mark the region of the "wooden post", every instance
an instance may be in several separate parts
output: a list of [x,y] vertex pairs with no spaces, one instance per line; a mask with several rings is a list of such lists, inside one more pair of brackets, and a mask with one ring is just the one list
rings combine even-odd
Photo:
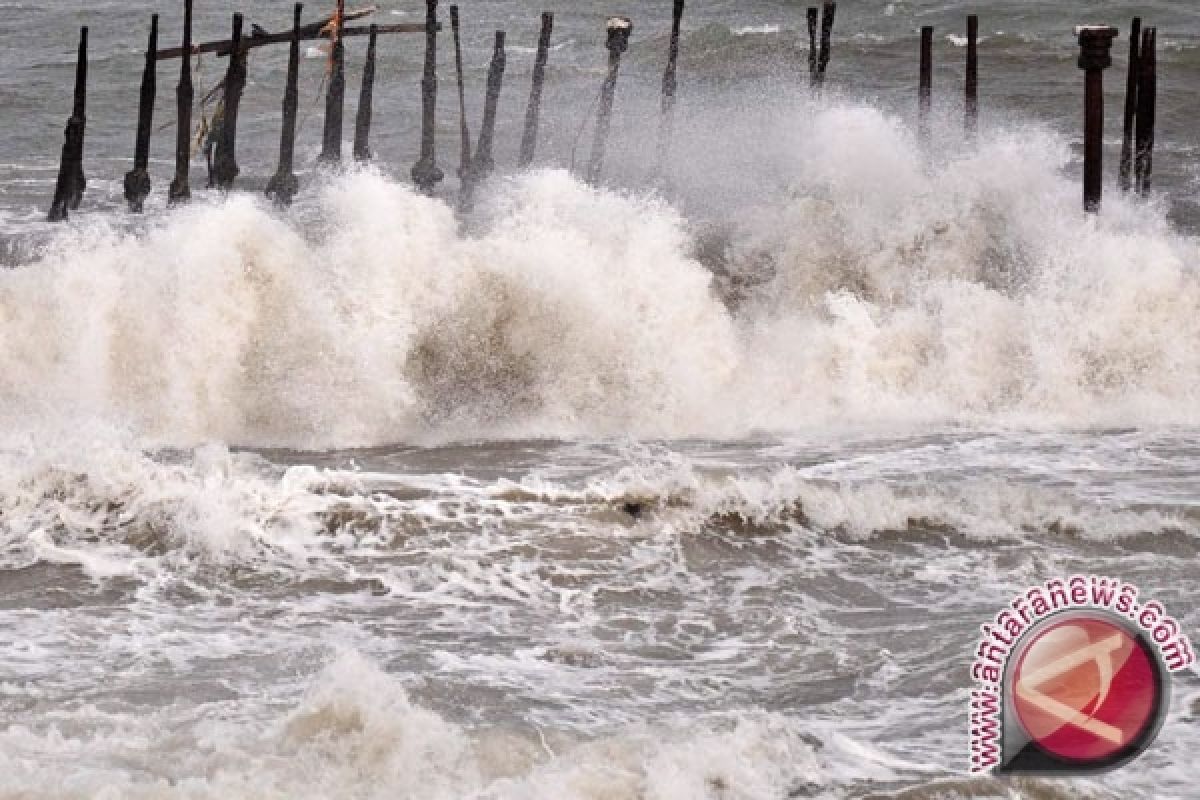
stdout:
[[82,167],[82,162],[86,121],[86,99],[88,56],[88,26],[83,26],[80,31],[74,92],[73,112],[67,122],[55,192],[48,218],[52,223],[68,219],[68,211],[79,207],[86,184]]
[[602,88],[600,105],[591,157],[587,172],[587,181],[593,185],[598,184],[602,172],[611,122],[611,117],[621,56],[627,49],[633,26],[631,20],[626,17],[614,17],[609,19],[606,26],[607,32],[606,47],[609,53],[608,70],[607,76]]
[[318,161],[325,164],[337,164],[341,161],[345,82],[345,56],[344,39],[345,17],[345,0],[337,0],[335,16],[333,21],[330,63],[331,71],[326,100],[326,107],[323,136],[323,146]]
[[280,144],[279,164],[275,173],[268,183],[265,192],[278,206],[285,207],[290,205],[298,190],[298,181],[294,173],[294,153],[298,106],[299,48],[303,3],[295,3],[294,8],[294,21],[283,104],[283,120]]
[[661,118],[655,172],[661,174],[667,159],[673,137],[677,84],[677,67],[682,18],[685,10],[685,0],[675,0],[667,63],[662,84]]
[[444,173],[436,164],[435,125],[437,87],[436,68],[437,64],[436,45],[438,25],[437,20],[437,10],[438,0],[426,0],[426,49],[422,83],[422,129],[421,154],[411,173],[414,183],[424,192],[429,193],[444,179]]
[[[181,58],[180,78],[176,88],[177,110],[177,130],[175,168],[175,176],[168,190],[168,201],[170,205],[186,202],[190,197],[191,123],[194,98],[194,90],[191,71],[191,57],[188,55]],[[185,0],[185,7],[183,41],[183,50],[190,54],[192,46],[193,0]]]
[[299,49],[303,3],[295,3],[294,8],[294,19],[282,113],[283,120],[279,152],[279,163],[276,172],[267,184],[265,193],[281,207],[289,206],[298,191],[298,181],[294,173],[294,154],[298,107],[298,89]]
[[974,137],[978,129],[978,41],[979,19],[977,15],[969,15],[967,19],[967,54],[965,88],[965,126],[969,136]]
[[1111,45],[1118,32],[1115,28],[1104,26],[1080,26],[1076,31],[1081,50],[1078,64],[1085,72],[1084,168],[1083,192],[1085,212],[1097,213],[1101,206],[1103,187],[1103,129],[1104,119],[1103,70],[1111,66]]
[[[541,16],[541,27],[533,71],[531,91],[527,108],[518,162],[518,167],[524,169],[530,166],[535,156],[540,117],[540,110],[545,74],[553,28],[554,14],[544,11]],[[683,0],[676,0],[678,4]]]
[[1137,191],[1144,196],[1149,193],[1152,181],[1153,153],[1155,138],[1157,82],[1156,77],[1156,27],[1150,27],[1143,31],[1139,57],[1138,109],[1136,127],[1136,179]]
[[930,118],[932,107],[932,45],[934,30],[933,26],[923,26],[921,30],[920,56],[919,93],[919,115],[918,124],[919,134],[922,140],[928,140],[930,133]]
[[450,10],[455,56],[456,74],[460,116],[460,164],[458,172],[460,181],[468,180],[471,167],[472,151],[470,134],[466,116],[464,74],[461,46],[461,35],[459,9],[457,5],[451,5]]
[[1138,109],[1138,86],[1140,78],[1141,17],[1135,17],[1132,21],[1130,36],[1130,46],[1123,122],[1122,145],[1119,166],[1119,186],[1122,191],[1127,191],[1133,186],[1134,158],[1134,145],[1135,127]]
[[376,64],[377,26],[371,25],[371,34],[369,40],[356,119],[355,134],[353,149],[354,157],[360,163],[368,162],[371,158],[369,143],[370,129],[372,118],[373,86],[375,78]]
[[833,2],[826,0],[822,7],[821,32],[821,42],[817,68],[817,84],[819,88],[824,85],[827,68],[831,58],[831,35],[834,24],[837,5]]
[[817,34],[819,23],[819,9],[810,6],[807,10],[807,25],[809,37],[809,46],[808,63],[810,74],[810,86],[815,87],[818,82],[817,71],[818,55],[819,57]]
[[484,180],[494,171],[493,142],[498,104],[506,63],[505,43],[506,35],[504,31],[496,31],[494,41],[494,50],[488,73],[486,94],[483,119],[479,137],[468,180],[464,182],[463,203],[464,208],[469,208],[472,194],[475,187]]
[[225,192],[231,189],[236,178],[240,171],[236,159],[236,140],[238,113],[242,94],[246,79],[246,54],[241,46],[242,40],[243,18],[242,13],[234,13],[233,17],[232,38],[232,50],[224,82],[224,106],[220,131],[218,136],[214,168],[214,178],[217,187]]
[[126,174],[124,182],[124,194],[131,211],[135,213],[142,213],[144,206],[144,202],[151,190],[151,182],[148,172],[148,162],[156,89],[156,58],[159,16],[153,14],[141,87],[138,120],[135,145],[134,168]]

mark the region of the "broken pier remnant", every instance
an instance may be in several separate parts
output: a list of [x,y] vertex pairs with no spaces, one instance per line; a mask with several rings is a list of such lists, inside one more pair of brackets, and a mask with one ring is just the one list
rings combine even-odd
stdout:
[[1100,210],[1103,188],[1103,138],[1104,116],[1103,71],[1112,65],[1111,46],[1118,33],[1117,29],[1109,26],[1081,26],[1076,29],[1080,50],[1078,66],[1085,71],[1084,160],[1083,193],[1085,212],[1096,213]]
[[607,35],[606,46],[609,54],[607,75],[602,89],[593,145],[591,156],[587,171],[587,182],[596,185],[601,177],[607,146],[616,87],[622,54],[627,50],[633,27],[632,21],[626,17],[611,17],[606,24]]
[[79,207],[86,185],[82,164],[86,123],[86,103],[88,71],[88,26],[83,26],[80,31],[76,69],[73,110],[67,122],[55,192],[48,218],[52,222],[67,220],[69,211]]

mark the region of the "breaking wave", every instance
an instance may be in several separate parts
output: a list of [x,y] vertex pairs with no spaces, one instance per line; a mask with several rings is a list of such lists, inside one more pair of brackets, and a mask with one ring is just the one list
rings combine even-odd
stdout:
[[1082,216],[1065,144],[1046,133],[993,131],[975,147],[931,164],[901,121],[866,107],[836,104],[790,120],[800,131],[774,165],[780,187],[734,213],[708,214],[692,200],[687,218],[659,195],[591,188],[558,170],[495,181],[485,207],[464,223],[444,201],[423,197],[371,170],[331,179],[287,216],[244,194],[155,217],[140,231],[121,229],[114,218],[86,218],[50,240],[32,263],[0,272],[0,411],[7,429],[68,429],[83,421],[121,428],[158,445],[189,446],[207,441],[306,448],[525,436],[728,437],[819,428],[830,423],[1030,426],[1036,428],[1190,425],[1200,420],[1200,291],[1197,242],[1172,232],[1161,209],[1111,198],[1101,218]]

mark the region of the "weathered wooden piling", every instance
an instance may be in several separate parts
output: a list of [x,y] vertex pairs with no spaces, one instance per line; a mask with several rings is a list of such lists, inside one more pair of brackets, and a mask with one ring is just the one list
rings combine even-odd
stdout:
[[1118,33],[1116,29],[1108,26],[1081,26],[1076,29],[1080,50],[1079,67],[1085,71],[1084,167],[1083,190],[1085,212],[1097,213],[1101,206],[1103,187],[1103,134],[1104,116],[1103,71],[1111,65],[1111,45]]
[[149,150],[153,121],[153,114],[156,92],[156,59],[159,15],[153,14],[151,20],[151,26],[145,60],[145,64],[140,93],[139,112],[135,143],[134,168],[124,176],[124,194],[131,211],[135,213],[142,213],[144,206],[144,202],[151,192],[151,180],[148,173]]
[[819,53],[819,48],[817,36],[819,24],[819,9],[815,7],[809,7],[806,12],[809,41],[808,63],[810,75],[810,86],[816,87],[817,83],[817,68]]
[[531,90],[527,108],[517,167],[524,169],[531,165],[535,157],[540,117],[540,110],[554,19],[553,13],[543,12],[541,16],[541,26],[532,77]]
[[86,99],[88,64],[88,26],[83,26],[80,31],[75,80],[73,110],[67,122],[55,192],[47,220],[54,222],[67,220],[69,210],[79,208],[86,185],[82,164],[86,119]]
[[429,193],[444,179],[444,173],[436,164],[435,126],[437,89],[436,68],[437,64],[436,45],[438,25],[437,20],[437,12],[438,0],[426,0],[426,49],[422,83],[422,132],[420,157],[411,172],[414,183],[424,192]]
[[979,20],[978,15],[969,15],[967,19],[967,43],[965,89],[965,127],[969,136],[975,137],[978,127],[978,42]]
[[236,138],[239,107],[246,80],[246,54],[242,47],[243,14],[236,12],[233,16],[231,44],[231,53],[224,81],[223,113],[217,141],[213,175],[217,187],[224,191],[230,190],[240,171],[236,159]]
[[370,25],[372,32],[368,42],[366,61],[364,67],[359,102],[357,111],[353,152],[355,160],[361,163],[368,162],[371,158],[369,140],[372,117],[373,91],[376,67],[377,25]]
[[918,120],[919,136],[926,141],[930,135],[930,119],[932,108],[932,46],[934,30],[933,26],[925,26],[921,28],[920,53]]
[[[186,202],[190,197],[191,125],[194,90],[191,68],[191,56],[181,57],[180,78],[176,88],[177,110],[177,131],[175,157],[175,176],[168,190],[168,201],[170,205]],[[182,49],[189,54],[192,46],[193,0],[185,0],[184,25]]]
[[1133,186],[1134,158],[1134,143],[1135,129],[1138,107],[1138,86],[1140,79],[1139,65],[1141,38],[1141,17],[1134,17],[1131,25],[1129,58],[1127,70],[1126,91],[1124,108],[1122,142],[1118,182],[1122,191],[1127,191]]
[[822,6],[820,51],[817,66],[817,86],[821,88],[824,84],[828,65],[831,59],[831,36],[837,8],[837,3],[826,0]]
[[456,77],[460,117],[460,163],[458,174],[461,182],[468,179],[471,166],[472,153],[470,132],[466,116],[464,71],[461,44],[461,29],[458,5],[451,5],[450,11],[455,57]]
[[591,156],[587,171],[587,181],[594,185],[598,184],[603,168],[611,122],[611,118],[621,57],[627,49],[633,26],[632,21],[626,17],[612,17],[606,23],[607,36],[606,45],[609,55],[607,76],[602,88],[600,104]]
[[345,86],[345,51],[344,40],[345,18],[345,0],[337,0],[335,15],[330,27],[331,48],[329,85],[326,96],[326,106],[323,135],[323,145],[318,161],[324,164],[338,164],[341,160]]
[[277,170],[267,185],[265,193],[281,207],[289,206],[298,191],[298,181],[294,173],[294,154],[298,107],[299,46],[301,33],[301,18],[303,11],[303,3],[296,3],[294,7],[294,22],[288,62],[286,85],[283,103],[279,162]]
[[662,87],[661,117],[655,170],[656,174],[661,174],[666,163],[673,137],[677,87],[677,68],[682,20],[685,9],[685,0],[675,0],[674,5],[667,63],[664,73]]
[[1157,81],[1156,77],[1156,27],[1150,27],[1143,31],[1139,57],[1139,78],[1137,90],[1138,103],[1136,129],[1136,155],[1135,166],[1137,191],[1143,195],[1148,194],[1152,184],[1153,156],[1155,137]]
[[470,171],[470,177],[466,184],[464,197],[469,199],[471,190],[491,174],[495,166],[493,148],[496,119],[504,72],[506,68],[505,31],[495,31],[494,49],[488,72],[484,110],[480,133]]

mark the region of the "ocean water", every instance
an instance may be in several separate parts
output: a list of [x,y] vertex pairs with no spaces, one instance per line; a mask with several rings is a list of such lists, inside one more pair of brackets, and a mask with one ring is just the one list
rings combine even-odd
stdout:
[[[476,131],[493,29],[507,29],[511,48],[497,136],[498,171],[468,215],[457,212],[458,123],[449,37],[442,37],[438,155],[448,179],[434,198],[418,195],[406,181],[418,147],[421,37],[382,39],[371,167],[318,172],[323,53],[312,47],[303,63],[298,203],[281,213],[259,191],[275,168],[285,47],[254,51],[240,129],[241,190],[225,197],[203,191],[203,160],[193,162],[194,203],[169,211],[175,66],[161,66],[148,214],[125,213],[119,184],[130,163],[147,12],[161,12],[163,47],[179,35],[177,3],[2,3],[0,184],[0,798],[531,798],[659,800],[793,798],[1195,798],[1200,737],[1200,671],[1178,673],[1161,737],[1133,766],[1092,779],[967,777],[968,670],[980,626],[1023,587],[1077,572],[1119,576],[1159,599],[1194,637],[1200,625],[1200,211],[1197,179],[1200,12],[1190,3],[845,3],[839,10],[827,91],[808,92],[802,3],[692,1],[685,20],[676,134],[665,169],[656,175],[657,105],[671,4],[545,3],[557,16],[536,169],[518,175],[515,159],[542,3],[463,1],[470,121]],[[1081,22],[1126,23],[1135,12],[1160,29],[1160,125],[1153,196],[1124,197],[1113,187],[1126,42],[1119,40],[1108,82],[1108,186],[1102,215],[1082,215],[1078,164],[1082,81],[1070,29]],[[63,226],[46,223],[80,23],[92,26],[85,206]],[[604,71],[603,20],[611,12],[634,17],[603,186],[578,179],[591,148],[589,119]],[[982,121],[976,140],[962,135],[960,36],[966,13],[980,13]],[[933,139],[914,134],[917,28],[937,25]],[[197,37],[223,36],[234,4],[199,1]],[[287,27],[290,3],[262,2],[244,10],[269,31]],[[364,41],[349,42],[348,123],[352,118]],[[420,4],[383,1],[377,20],[420,21]],[[200,89],[220,80],[220,60],[201,60]]]

